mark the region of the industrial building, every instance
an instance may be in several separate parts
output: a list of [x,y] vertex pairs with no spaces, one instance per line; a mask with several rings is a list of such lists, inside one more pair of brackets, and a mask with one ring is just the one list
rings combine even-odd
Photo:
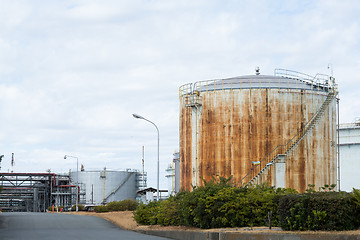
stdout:
[[339,137],[340,159],[340,182],[339,186],[342,191],[346,191],[350,192],[353,188],[360,189],[360,173],[359,175],[360,163],[360,119],[358,119],[352,123],[340,124],[339,129]]
[[146,172],[141,173],[137,170],[111,171],[105,169],[97,171],[87,171],[71,172],[67,174],[43,173],[0,173],[0,186],[2,186],[2,191],[0,191],[0,208],[4,211],[14,211],[45,212],[50,206],[62,206],[64,210],[68,210],[77,203],[85,205],[99,205],[108,203],[112,201],[118,201],[126,199],[136,199],[136,195],[139,188],[146,187]]
[[235,184],[245,186],[267,182],[276,187],[287,187],[296,189],[300,192],[304,192],[309,184],[315,184],[315,188],[337,183],[337,147],[336,125],[337,117],[337,86],[334,78],[323,74],[312,76],[298,72],[281,69],[276,69],[274,75],[263,75],[257,70],[255,75],[195,82],[183,85],[179,88],[180,108],[180,188],[189,190],[202,184],[202,179],[208,180],[217,175],[228,177],[232,175]]
[[76,186],[70,184],[70,179],[68,176],[58,175],[51,173],[0,173],[0,184],[3,188],[0,194],[0,208],[4,211],[22,211],[41,212],[45,212],[48,208],[54,204],[60,206],[71,207],[74,202],[75,205],[76,195]]
[[179,192],[180,188],[180,165],[179,152],[175,152],[173,155],[173,159],[172,163],[169,164],[167,169],[166,170],[166,177],[168,181],[168,192],[169,196],[174,195]]

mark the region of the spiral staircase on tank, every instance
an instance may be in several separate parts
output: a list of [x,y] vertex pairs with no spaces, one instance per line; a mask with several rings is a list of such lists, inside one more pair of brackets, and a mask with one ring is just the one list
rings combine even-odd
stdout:
[[255,166],[246,176],[242,178],[239,182],[245,186],[257,185],[261,183],[261,177],[266,174],[267,174],[271,166],[273,166],[278,159],[282,158],[286,158],[286,156],[292,153],[307,134],[309,134],[328,108],[333,99],[335,98],[338,92],[335,85],[329,89],[329,93],[319,109],[298,133],[286,144],[277,146],[273,151],[260,161],[260,164]]

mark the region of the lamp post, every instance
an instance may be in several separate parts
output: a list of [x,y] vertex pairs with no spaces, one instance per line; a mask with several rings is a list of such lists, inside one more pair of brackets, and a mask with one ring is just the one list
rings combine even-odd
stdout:
[[145,121],[149,122],[154,125],[157,131],[158,136],[157,140],[158,144],[157,151],[157,201],[159,201],[159,130],[155,123],[154,123],[151,121],[137,114],[133,114],[133,117],[139,119],[145,120]]
[[65,155],[64,158],[65,160],[67,157],[76,158],[77,162],[77,166],[76,179],[76,212],[78,212],[78,195],[79,191],[78,180],[78,157],[67,155]]

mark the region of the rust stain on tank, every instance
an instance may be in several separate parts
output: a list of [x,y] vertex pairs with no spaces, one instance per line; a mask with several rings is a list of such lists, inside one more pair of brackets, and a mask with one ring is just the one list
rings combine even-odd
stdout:
[[191,184],[192,174],[191,170],[192,166],[192,151],[191,147],[192,143],[192,125],[190,121],[190,111],[184,106],[184,102],[182,102],[180,117],[180,134],[179,132],[180,139],[179,144],[180,142],[180,160],[181,158],[180,167],[181,165],[180,172],[180,179],[182,179],[181,188],[184,189],[191,189]]
[[[212,176],[218,175],[226,177],[233,176],[234,182],[238,182],[254,167],[253,163],[263,158],[279,145],[285,144],[301,130],[319,108],[326,98],[326,95],[315,94],[311,91],[300,90],[294,91],[282,91],[278,88],[243,88],[239,89],[225,89],[199,92],[202,98],[201,107],[186,107],[180,96],[180,145],[181,173],[181,188],[191,190],[192,183],[202,184],[201,179],[210,180]],[[286,164],[285,179],[286,187],[294,188],[302,192],[306,189],[308,184],[316,184],[317,186],[334,183],[336,179],[336,153],[330,146],[331,141],[335,141],[336,131],[333,126],[336,121],[335,104],[330,104],[329,109],[316,125],[303,139],[296,149],[286,157]],[[270,169],[262,179],[273,184],[273,170]]]

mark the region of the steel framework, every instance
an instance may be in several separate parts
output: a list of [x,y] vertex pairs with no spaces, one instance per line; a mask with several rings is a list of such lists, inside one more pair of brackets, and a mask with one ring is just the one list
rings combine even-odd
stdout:
[[0,185],[2,186],[2,190],[0,193],[0,206],[3,211],[20,211],[45,212],[51,205],[59,206],[63,206],[66,208],[71,207],[75,201],[76,192],[76,188],[74,185],[70,185],[70,177],[66,175],[57,175],[53,173],[0,173]]

